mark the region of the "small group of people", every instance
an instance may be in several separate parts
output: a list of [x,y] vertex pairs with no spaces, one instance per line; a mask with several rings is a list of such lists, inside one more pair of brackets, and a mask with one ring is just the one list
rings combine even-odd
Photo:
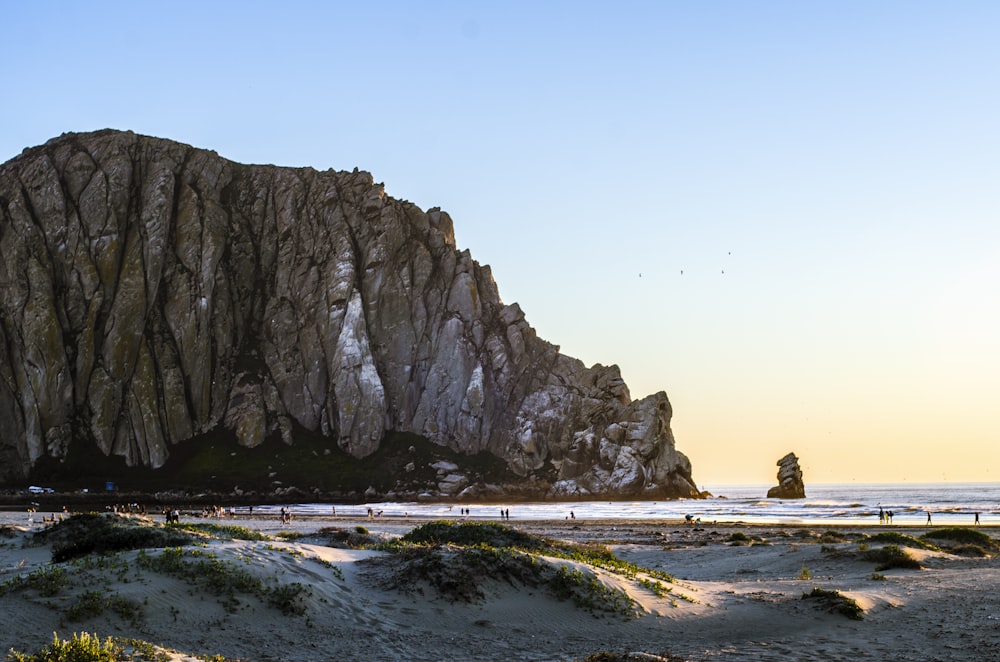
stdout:
[[178,509],[173,509],[165,512],[165,522],[168,524],[180,524],[180,513]]
[[287,524],[291,521],[292,517],[291,513],[286,507],[282,506],[280,510],[280,519],[282,524]]
[[235,518],[235,508],[231,507],[227,509],[220,506],[215,505],[211,506],[207,506],[202,509],[201,517],[206,518],[216,518],[220,519],[226,517]]
[[507,509],[500,509],[500,519],[502,520],[509,521],[510,517],[509,508]]
[[[892,524],[894,515],[894,512],[890,510],[885,510],[879,505],[879,524]],[[925,525],[929,526],[933,526],[932,517],[932,511],[926,509],[926,521]],[[980,512],[974,512],[973,514],[974,518],[973,523],[975,525],[980,525]]]
[[384,510],[374,511],[372,507],[368,507],[367,511],[367,515],[369,519],[375,518],[379,518],[383,517]]
[[143,516],[145,516],[147,512],[144,505],[137,503],[130,503],[126,504],[115,504],[105,508],[116,514],[137,514]]

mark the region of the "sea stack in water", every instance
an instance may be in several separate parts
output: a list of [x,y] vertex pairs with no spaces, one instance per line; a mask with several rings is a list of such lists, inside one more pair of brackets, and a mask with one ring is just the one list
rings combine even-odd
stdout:
[[798,463],[798,457],[793,453],[789,453],[776,462],[779,469],[777,476],[779,484],[769,489],[767,494],[767,498],[792,499],[798,499],[805,498],[803,475]]

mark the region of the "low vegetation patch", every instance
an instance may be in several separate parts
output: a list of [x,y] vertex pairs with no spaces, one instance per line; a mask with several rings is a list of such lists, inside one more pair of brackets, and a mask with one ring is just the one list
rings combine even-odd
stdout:
[[572,568],[561,564],[557,569],[554,577],[548,578],[547,589],[560,600],[572,600],[576,606],[594,613],[600,611],[620,614],[627,618],[634,616],[635,602],[624,591],[613,589],[600,582],[592,572],[585,572],[579,568]]
[[422,592],[420,585],[425,584],[431,587],[440,595],[454,602],[477,603],[485,598],[484,579],[516,586],[521,585],[536,587],[544,583],[542,565],[532,555],[510,548],[497,548],[480,545],[472,547],[456,547],[404,546],[397,549],[393,560],[394,570],[388,581],[388,587],[401,590]]
[[862,554],[865,560],[877,563],[876,570],[879,571],[895,568],[914,569],[919,569],[922,567],[918,560],[909,555],[906,551],[897,545],[891,544],[876,548],[869,549]]
[[142,605],[109,590],[106,584],[94,570],[123,577],[128,573],[128,564],[115,555],[76,559],[68,564],[42,567],[24,575],[15,576],[0,584],[0,596],[12,593],[32,593],[39,598],[45,598],[41,602],[50,609],[59,611],[66,620],[72,622],[84,621],[101,615],[106,611],[112,612],[133,626],[142,622],[144,618]]
[[726,538],[725,542],[731,545],[737,546],[753,544],[753,539],[745,533],[740,531],[735,531]]
[[234,563],[218,559],[213,553],[197,549],[168,548],[157,554],[140,553],[136,560],[140,567],[178,578],[190,584],[200,587],[217,596],[224,596],[222,603],[230,612],[238,608],[237,593],[254,596],[287,615],[303,615],[307,611],[302,599],[309,594],[309,589],[300,583],[284,584],[266,582]]
[[925,539],[953,543],[971,545],[976,545],[986,550],[996,551],[1000,546],[997,541],[987,534],[977,530],[965,527],[946,527],[938,529],[934,529],[921,537]]
[[204,534],[217,539],[229,540],[264,541],[272,539],[259,531],[242,526],[211,523],[191,523],[168,524],[169,529],[177,529]]
[[288,530],[275,533],[274,537],[289,542],[297,540],[306,537],[306,533],[299,531],[293,531]]
[[371,549],[377,547],[381,542],[381,538],[370,534],[364,526],[358,526],[351,530],[335,527],[323,527],[315,535],[322,537],[326,546],[335,548],[348,549]]
[[687,658],[677,656],[667,652],[656,654],[637,652],[613,653],[603,651],[590,654],[586,657],[579,660],[578,662],[686,662]]
[[18,662],[117,662],[125,658],[125,650],[123,646],[110,638],[101,640],[99,636],[85,632],[72,635],[70,640],[61,640],[54,633],[52,642],[34,654],[26,654],[11,650],[8,659]]
[[[51,643],[32,654],[10,650],[7,659],[16,662],[168,662],[172,660],[192,658],[173,650],[167,649],[149,642],[133,638],[108,637],[102,640],[98,635],[85,632],[73,634],[70,639],[62,640],[55,633]],[[198,658],[214,662],[226,662],[226,658],[219,656],[198,656]]]
[[89,590],[77,596],[65,610],[64,615],[70,622],[79,622],[102,615],[106,611],[111,611],[124,621],[137,625],[143,621],[144,613],[141,605],[133,600],[128,599],[116,594],[109,594],[103,591]]
[[822,589],[817,587],[813,589],[810,593],[803,593],[803,599],[817,600],[820,606],[827,609],[830,613],[838,613],[854,620],[862,620],[864,615],[864,610],[855,600],[844,595],[838,591]]
[[[601,582],[594,571],[579,566],[605,570],[636,582],[661,597],[673,591],[667,584],[674,581],[670,574],[642,568],[618,558],[604,545],[578,545],[544,539],[498,523],[457,523],[449,521],[436,521],[417,527],[400,539],[381,544],[378,548],[395,553],[389,562],[397,566],[391,576],[390,587],[405,590],[421,590],[420,585],[432,586],[439,594],[455,601],[474,603],[485,599],[485,582],[543,588],[559,599],[571,600],[578,606],[594,613],[602,612],[634,616],[636,604],[624,591],[611,588]],[[540,555],[575,561],[574,566],[541,561]]]
[[821,535],[819,541],[826,544],[841,543],[847,541],[847,536],[839,531],[833,530],[828,530]]
[[924,549],[934,551],[940,551],[937,546],[926,541],[895,532],[884,531],[873,535],[866,536],[863,540],[870,545],[873,543],[880,544],[887,544],[913,548],[916,549]]
[[[823,544],[820,551],[828,558],[837,559],[850,559],[855,557],[855,553],[851,549],[840,546],[832,546],[827,544]],[[866,545],[864,549],[868,548]]]
[[18,575],[0,584],[0,596],[16,591],[33,590],[41,597],[53,597],[60,594],[69,584],[69,576],[65,569],[60,567],[47,567],[37,569],[26,575]]
[[416,544],[443,544],[447,543],[464,546],[486,545],[492,547],[508,547],[525,550],[535,550],[540,551],[554,548],[556,543],[528,534],[507,526],[491,522],[468,522],[458,523],[447,520],[438,520],[416,527],[401,538],[401,542]]
[[192,541],[191,536],[182,531],[160,526],[148,519],[108,513],[100,514],[92,513],[74,515],[34,534],[33,539],[36,544],[50,544],[52,548],[52,562],[57,563],[92,554],[105,554],[119,551],[184,545]]

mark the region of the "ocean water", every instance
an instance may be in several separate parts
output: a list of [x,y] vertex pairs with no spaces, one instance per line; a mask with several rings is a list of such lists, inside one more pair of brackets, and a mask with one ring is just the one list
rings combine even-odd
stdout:
[[[974,513],[979,513],[981,523],[1000,525],[1000,483],[858,484],[807,484],[807,498],[799,500],[767,499],[768,485],[736,485],[706,486],[715,497],[703,500],[641,501],[515,502],[488,504],[448,504],[424,502],[384,502],[365,504],[306,503],[287,506],[293,514],[329,515],[336,509],[336,515],[366,517],[369,508],[386,516],[426,518],[460,518],[462,509],[468,508],[470,519],[499,519],[501,509],[510,511],[510,521],[536,519],[563,519],[574,517],[578,520],[620,518],[654,520],[683,518],[689,514],[705,523],[722,522],[809,524],[878,524],[879,509],[894,512],[893,523],[897,525],[924,525],[929,511],[934,525],[968,526],[974,524]],[[254,513],[277,514],[281,505],[255,506]]]

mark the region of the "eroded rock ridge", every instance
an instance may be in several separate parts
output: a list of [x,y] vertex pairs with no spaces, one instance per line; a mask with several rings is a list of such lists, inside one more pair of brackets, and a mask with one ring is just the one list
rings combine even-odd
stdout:
[[526,484],[542,480],[549,496],[695,496],[689,460],[676,450],[670,427],[671,407],[663,391],[633,402],[616,366],[589,368],[537,336],[517,304],[503,305],[490,270],[456,247],[451,217],[437,208],[426,211],[386,195],[369,173],[237,164],[210,152],[166,140],[110,130],[86,134],[66,134],[0,165],[0,481],[22,480],[41,457],[62,458],[73,444],[93,444],[135,466],[160,467],[176,444],[213,430],[231,430],[243,446],[253,447],[274,435],[293,445],[297,428],[323,434],[356,458],[375,452],[387,429],[412,432],[467,455],[489,450]]

